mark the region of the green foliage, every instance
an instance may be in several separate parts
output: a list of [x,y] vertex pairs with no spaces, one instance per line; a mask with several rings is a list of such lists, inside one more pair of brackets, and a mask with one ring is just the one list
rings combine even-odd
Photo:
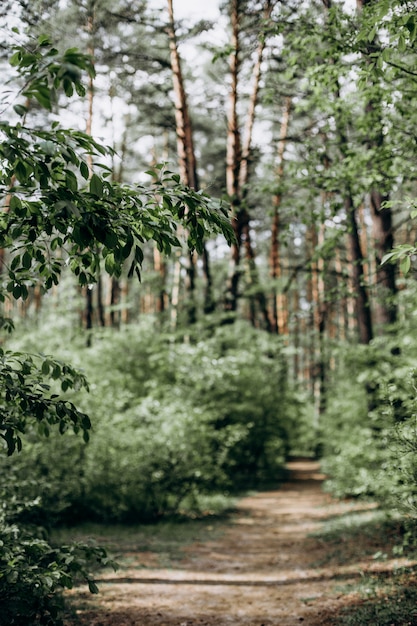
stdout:
[[[36,510],[36,516],[69,522],[86,518],[109,521],[129,521],[148,520],[185,510],[197,513],[205,508],[206,497],[253,486],[264,480],[276,482],[281,476],[286,455],[290,449],[299,446],[300,422],[305,430],[314,430],[309,420],[302,415],[303,404],[289,385],[280,340],[241,324],[213,329],[207,334],[201,328],[198,340],[174,342],[152,326],[152,319],[137,326],[130,326],[116,333],[109,330],[96,333],[93,345],[89,349],[67,341],[61,357],[82,363],[90,383],[91,393],[78,398],[78,404],[92,419],[93,435],[87,445],[73,437],[51,437],[40,445],[29,435],[24,440],[25,463],[17,467],[21,480],[35,479],[50,484]],[[37,340],[52,341],[51,349],[55,349],[58,342],[49,325],[38,329]],[[62,344],[63,333],[60,328],[59,340]],[[31,348],[29,336],[25,347]]]
[[20,525],[6,523],[4,519],[0,519],[1,538],[0,563],[0,597],[1,609],[0,620],[2,624],[25,626],[36,623],[50,625],[63,623],[58,618],[62,605],[60,594],[64,588],[72,588],[75,582],[87,581],[90,592],[97,593],[98,589],[88,568],[94,563],[104,566],[110,564],[104,549],[91,544],[81,543],[54,547],[46,540],[36,536],[32,530],[27,531]]
[[[27,46],[15,46],[13,54],[10,59],[10,64],[18,69],[21,76],[26,80],[21,92],[26,98],[35,98],[43,108],[50,110],[57,101],[57,90],[62,87],[67,97],[71,97],[75,91],[80,96],[85,96],[86,91],[82,81],[84,71],[94,78],[95,72],[92,60],[88,55],[83,54],[76,48],[67,49],[61,56],[53,46],[49,36],[41,35],[37,39],[37,46],[33,49]],[[18,108],[16,112],[20,114],[25,113],[24,109]]]
[[65,392],[69,389],[79,390],[83,387],[87,389],[87,383],[84,375],[70,366],[49,357],[5,351],[0,348],[0,437],[6,442],[8,455],[21,450],[22,444],[21,434],[25,432],[27,424],[30,419],[35,419],[38,424],[38,430],[41,435],[49,436],[49,425],[58,424],[61,435],[70,427],[76,432],[83,431],[84,440],[88,440],[88,432],[91,425],[88,416],[77,409],[73,403],[62,398],[62,396],[51,392],[51,387],[44,381],[49,377],[58,382],[61,390]]
[[[386,508],[416,510],[416,459],[414,442],[416,429],[415,362],[415,341],[411,333],[404,332],[389,339],[374,340],[373,345],[342,349],[344,354],[329,390],[327,410],[322,421],[322,433],[324,445],[323,469],[329,474],[328,488],[338,496],[358,496],[374,498]],[[337,386],[337,396],[333,385]]]
[[[414,623],[417,618],[416,604],[417,600],[417,594],[413,584],[405,581],[405,575],[410,581],[414,581],[414,571],[407,571],[401,572],[388,583],[381,577],[366,578],[363,582],[363,588],[369,591],[363,594],[365,598],[361,603],[360,607],[349,607],[342,611],[335,622],[335,626],[362,626],[366,624],[378,624],[378,626],[409,626]],[[373,593],[369,593],[372,588]]]
[[[230,242],[232,231],[223,208],[205,196],[181,186],[178,176],[160,166],[153,172],[154,182],[148,187],[131,187],[114,184],[95,173],[90,177],[85,155],[104,156],[109,152],[83,132],[62,129],[54,123],[49,131],[30,128],[21,123],[13,125],[6,121],[0,121],[1,145],[0,189],[9,196],[8,210],[3,212],[0,219],[0,247],[9,251],[11,261],[3,270],[8,279],[0,290],[1,302],[7,297],[27,299],[30,285],[41,283],[44,291],[59,283],[63,266],[68,264],[81,286],[97,282],[102,258],[109,275],[120,276],[125,263],[129,264],[129,276],[135,273],[140,277],[144,242],[153,239],[161,252],[170,253],[173,247],[181,246],[177,233],[178,224],[183,224],[187,231],[189,248],[201,250],[203,237],[212,232],[223,232]],[[40,37],[36,48],[29,53],[24,46],[18,47],[10,60],[26,82],[21,93],[27,97],[36,97],[41,105],[50,108],[44,100],[49,93],[49,105],[56,99],[55,91],[61,86],[68,95],[70,83],[80,92],[81,71],[88,70],[92,75],[93,69],[86,56],[72,49],[61,55],[51,47],[48,38]],[[50,397],[43,398],[41,377],[36,377],[36,398],[30,398],[25,386],[31,385],[35,378],[33,359],[19,355],[8,355],[18,365],[14,369],[4,361],[4,397],[18,405],[27,418],[7,417],[2,425],[10,454],[20,442],[16,432],[22,431],[29,416],[41,422],[48,412],[49,423],[59,422],[63,431],[65,422],[72,421],[76,429],[88,430],[88,418],[77,414],[75,407]],[[63,385],[72,387],[75,372],[60,370],[51,362],[51,366],[56,378],[63,376]],[[50,368],[45,359],[39,371],[45,376]],[[21,395],[13,389],[16,379],[23,388]]]
[[[63,624],[59,618],[63,605],[62,590],[71,588],[77,584],[86,583],[93,594],[98,592],[94,579],[96,568],[116,565],[107,557],[105,549],[88,540],[58,545],[49,539],[46,525],[53,523],[54,518],[49,516],[50,511],[56,511],[59,504],[60,490],[57,482],[55,486],[56,494],[51,494],[51,486],[47,476],[39,476],[29,471],[19,476],[19,463],[25,468],[25,458],[15,454],[9,461],[6,469],[3,464],[0,486],[0,624],[22,626],[29,624],[39,624],[56,625]],[[44,501],[48,501],[48,495],[57,497],[57,502],[52,503],[49,511],[44,511]],[[18,464],[12,464],[12,458],[17,458]],[[61,480],[61,489],[65,483]],[[37,445],[41,445],[38,438]]]

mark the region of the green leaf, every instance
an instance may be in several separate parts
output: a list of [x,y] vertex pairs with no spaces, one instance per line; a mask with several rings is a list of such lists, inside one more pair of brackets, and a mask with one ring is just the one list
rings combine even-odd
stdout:
[[402,34],[399,36],[398,43],[398,50],[400,53],[404,53],[406,51],[407,47],[405,39],[405,38]]
[[391,252],[384,255],[381,261],[381,265],[384,265],[395,257],[397,253],[395,252]]
[[22,205],[20,198],[14,195],[11,198],[9,206],[10,210],[15,211],[13,210],[19,209],[23,206]]
[[88,580],[88,584],[89,590],[92,594],[98,594],[99,592],[99,590],[95,582],[91,580]]
[[26,182],[27,178],[27,173],[26,168],[24,163],[20,161],[18,161],[15,166],[15,173],[16,177],[19,181],[23,183]]
[[19,104],[17,104],[13,106],[14,109],[17,114],[22,117],[26,114],[28,110],[26,106]]
[[77,179],[75,175],[72,171],[68,170],[66,172],[66,184],[67,188],[71,191],[77,191],[78,188],[78,184]]
[[52,44],[50,37],[44,34],[41,34],[38,38],[37,40],[40,47],[44,47],[49,46]]
[[106,256],[105,261],[105,269],[111,276],[114,272],[116,267],[115,258],[113,253],[111,253]]
[[407,275],[410,269],[411,265],[411,260],[409,256],[405,256],[400,263],[400,268],[404,275]]
[[90,181],[90,193],[94,195],[100,199],[103,195],[103,183],[100,177],[95,174],[93,174]]
[[33,95],[38,101],[40,105],[48,110],[52,110],[52,102],[53,98],[52,95],[52,91],[47,85],[41,84],[35,84],[32,92],[27,92],[27,96]]
[[80,166],[80,172],[82,176],[85,180],[88,180],[89,176],[89,169],[87,165],[84,161],[81,161]]
[[30,269],[32,262],[32,258],[31,254],[27,251],[26,250],[22,258],[22,267],[27,270]]
[[9,64],[14,67],[18,66],[20,62],[21,58],[21,52],[22,51],[18,50],[11,56],[9,60]]

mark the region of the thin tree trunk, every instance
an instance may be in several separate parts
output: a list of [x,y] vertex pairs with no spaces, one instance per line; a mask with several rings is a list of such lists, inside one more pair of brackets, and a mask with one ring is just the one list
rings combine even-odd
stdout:
[[203,267],[203,274],[205,278],[204,303],[203,310],[205,314],[209,314],[215,311],[216,305],[213,296],[213,283],[211,271],[210,267],[209,256],[206,246],[204,246],[203,251],[202,257]]
[[[249,168],[251,151],[253,138],[253,131],[255,119],[256,107],[258,103],[262,65],[266,41],[265,37],[261,36],[258,43],[256,58],[252,73],[252,87],[243,135],[240,166],[238,174],[238,183],[239,193],[244,197],[246,194],[246,186],[248,182],[250,174]],[[272,10],[272,0],[265,0],[263,12],[263,16],[265,21],[270,19]]]
[[104,327],[106,326],[105,313],[105,308],[103,302],[103,283],[101,275],[99,275],[97,283],[97,304],[98,320],[101,326]]
[[238,290],[240,267],[240,253],[242,234],[243,220],[246,216],[241,209],[239,182],[239,174],[241,159],[241,144],[239,122],[237,114],[238,94],[238,80],[240,65],[239,13],[240,5],[239,0],[231,0],[231,25],[232,29],[231,42],[231,52],[229,60],[229,68],[231,80],[227,118],[226,170],[226,189],[232,209],[232,223],[236,240],[232,244],[224,307],[226,311],[233,312],[237,311]]
[[341,249],[338,247],[335,254],[335,269],[336,275],[340,276],[340,283],[342,291],[342,296],[338,302],[336,329],[335,336],[344,341],[346,340],[348,331],[348,308],[346,292],[347,287],[344,276],[343,265],[341,257]]
[[120,299],[121,292],[119,280],[115,278],[111,278],[110,283],[110,289],[109,310],[110,308],[109,317],[109,325],[114,328],[120,328],[120,319],[121,321],[120,311],[116,310],[121,304]]
[[[237,310],[238,292],[241,271],[240,267],[242,245],[244,245],[246,260],[248,264],[248,278],[250,286],[254,287],[255,297],[261,312],[265,327],[271,333],[274,325],[270,321],[266,297],[259,285],[255,261],[255,255],[251,241],[250,216],[246,204],[246,198],[250,172],[249,165],[252,148],[252,138],[256,107],[258,99],[263,55],[265,47],[265,37],[260,38],[257,50],[257,55],[252,74],[252,89],[245,124],[244,140],[242,145],[238,114],[238,87],[240,64],[241,45],[240,40],[240,18],[242,4],[241,0],[231,0],[230,14],[232,31],[231,38],[231,53],[229,59],[229,67],[231,82],[227,120],[226,175],[226,187],[232,210],[232,222],[236,241],[232,244],[228,278],[226,286],[224,307],[226,311],[234,312]],[[272,9],[272,0],[266,0],[264,6],[264,16],[266,20],[270,17]]]
[[[172,0],[168,0],[168,12],[169,16],[168,31],[175,103],[175,112],[177,143],[177,150],[181,177],[184,183],[195,190],[199,189],[197,170],[191,123],[181,66],[181,61],[178,49]],[[195,297],[195,277],[196,271],[194,254],[188,253],[188,260],[186,286],[190,300],[189,307],[189,322],[193,324],[196,320]]]
[[177,328],[178,320],[179,295],[180,291],[181,277],[181,256],[180,252],[177,252],[176,258],[174,266],[174,270],[172,287],[171,296],[171,308],[170,317],[171,329],[173,332]]
[[156,306],[156,311],[159,313],[164,313],[166,309],[166,302],[167,296],[165,288],[166,278],[166,265],[162,256],[161,252],[154,246],[154,270],[158,273],[159,277],[159,283]]
[[354,291],[355,315],[358,325],[359,339],[360,343],[367,344],[372,340],[373,334],[372,327],[371,310],[369,304],[368,294],[365,286],[364,265],[362,251],[360,242],[355,208],[353,204],[353,199],[351,195],[346,195],[344,202],[346,217],[348,224],[348,241],[350,262],[352,281]]
[[[271,230],[270,269],[272,279],[277,283],[283,278],[283,272],[281,258],[280,243],[279,239],[280,235],[280,209],[282,198],[282,192],[279,191],[274,194],[273,201],[273,216]],[[288,299],[282,285],[279,284],[274,286],[272,313],[272,328],[273,332],[283,335],[288,334]],[[279,189],[283,179],[284,169],[284,155],[288,130],[291,108],[291,99],[287,97],[284,106],[277,151],[276,185]]]
[[180,171],[182,177],[185,183],[193,189],[198,190],[199,186],[197,172],[195,152],[194,148],[191,124],[181,65],[181,61],[178,49],[173,8],[173,0],[168,0],[168,12],[169,16],[168,29],[169,42],[175,103],[175,113],[177,140],[177,147]]
[[[95,10],[96,0],[89,0],[88,7],[86,31],[87,29],[88,41],[87,52],[93,60],[95,56],[94,33],[95,35]],[[86,126],[85,131],[87,135],[92,135],[93,114],[94,100],[94,78],[90,75],[88,81],[87,96],[88,108],[87,113]],[[91,330],[93,326],[94,307],[92,290],[88,286],[84,288],[85,300],[84,326],[87,331]],[[88,153],[86,157],[90,179],[93,174],[93,161],[92,154]],[[87,345],[91,345],[91,335],[89,335],[87,341]],[[101,297],[100,293],[97,297]],[[101,302],[99,306],[103,306]]]

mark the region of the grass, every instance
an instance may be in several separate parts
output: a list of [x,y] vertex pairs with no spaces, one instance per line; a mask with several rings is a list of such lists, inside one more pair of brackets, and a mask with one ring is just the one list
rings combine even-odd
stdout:
[[338,565],[356,561],[361,558],[379,553],[381,559],[391,550],[395,550],[403,542],[404,530],[401,517],[389,515],[384,511],[377,509],[367,509],[356,511],[349,511],[344,514],[328,519],[324,524],[320,532],[313,535],[326,545],[325,557],[318,565],[324,565],[332,561]]
[[[52,533],[52,541],[60,544],[76,541],[93,541],[106,549],[109,557],[117,563],[121,570],[139,570],[147,567],[172,568],[184,555],[185,548],[193,543],[220,537],[224,531],[225,521],[230,515],[224,511],[222,514],[210,514],[194,519],[184,516],[149,524],[127,525],[108,525],[96,523],[85,523],[72,528],[55,529]],[[74,625],[83,623],[79,617],[80,612],[100,610],[100,604],[82,585],[67,599],[64,618],[64,623]],[[100,574],[95,571],[95,576],[100,580]]]
[[394,572],[390,577],[378,576],[366,577],[362,582],[362,592],[363,596],[359,603],[343,609],[339,615],[335,626],[362,626],[366,625],[381,626],[417,626],[417,607],[416,568],[406,568]]
[[[52,542],[61,544],[76,541],[93,541],[105,548],[109,556],[122,566],[129,566],[133,565],[132,554],[141,553],[152,553],[155,559],[154,564],[160,567],[170,567],[174,561],[181,559],[184,553],[184,548],[193,543],[220,536],[221,530],[224,526],[225,515],[219,516],[209,516],[197,519],[178,518],[153,524],[127,525],[104,525],[97,523],[87,523],[71,528],[62,528],[54,530],[52,534]],[[147,566],[135,560],[138,568]]]
[[417,559],[417,549],[415,543],[409,539],[416,536],[415,529],[410,527],[406,533],[407,523],[400,515],[388,515],[385,511],[369,508],[364,510],[350,511],[326,520],[321,529],[314,537],[323,543],[325,557],[318,565],[338,565],[354,563],[365,558],[386,563],[382,571],[364,575],[355,583],[338,589],[338,593],[351,597],[346,606],[333,618],[332,626],[417,626],[417,566],[411,565],[399,566],[397,556],[403,556],[412,561]]

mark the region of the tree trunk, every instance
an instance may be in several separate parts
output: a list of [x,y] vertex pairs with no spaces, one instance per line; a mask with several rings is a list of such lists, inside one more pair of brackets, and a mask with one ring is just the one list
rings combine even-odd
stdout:
[[349,193],[344,200],[344,205],[348,227],[348,242],[352,282],[354,292],[355,316],[357,321],[360,344],[369,344],[373,337],[373,332],[371,314],[368,295],[364,282],[364,262],[359,235],[355,208],[352,197]]
[[[88,42],[87,51],[93,60],[95,56],[94,33],[95,35],[95,8],[96,0],[89,0],[88,4],[86,29],[88,36]],[[87,98],[88,106],[85,133],[92,136],[93,111],[94,99],[94,78],[89,75],[87,91]],[[93,296],[93,290],[87,286],[85,289],[85,301],[84,328],[88,331],[92,330],[93,324],[94,311]],[[91,179],[93,172],[93,159],[91,153],[87,153],[86,159],[89,170],[89,175]],[[91,346],[91,334],[89,334],[87,340],[87,345]]]
[[[175,112],[177,143],[180,173],[183,180],[189,187],[197,191],[199,187],[196,159],[193,138],[192,127],[181,65],[181,60],[178,49],[172,0],[168,0],[168,12],[169,16],[168,31],[175,103]],[[196,255],[188,252],[186,287],[188,295],[188,322],[192,324],[197,321],[197,312],[195,292],[196,268]],[[211,280],[209,264],[209,253],[204,245],[203,263],[205,280],[205,313],[210,311],[213,301],[211,290]]]
[[175,103],[175,112],[177,143],[177,147],[181,177],[188,186],[196,190],[199,188],[195,153],[193,141],[192,130],[187,99],[182,72],[180,55],[178,50],[173,9],[173,0],[168,0],[168,11],[169,15],[168,32],[173,83]]
[[[260,35],[255,62],[252,73],[252,89],[249,102],[244,132],[244,140],[242,145],[237,108],[238,110],[238,87],[241,49],[240,36],[241,0],[232,0],[230,14],[232,31],[231,40],[231,51],[229,65],[231,80],[227,121],[226,178],[226,186],[232,210],[232,222],[236,240],[232,245],[229,272],[226,288],[224,309],[233,312],[237,310],[238,290],[241,272],[241,250],[243,244],[248,268],[247,275],[250,287],[254,289],[254,298],[259,306],[264,326],[270,333],[274,329],[270,319],[266,298],[259,284],[257,269],[255,263],[255,255],[251,240],[250,217],[246,202],[246,198],[250,173],[250,159],[252,148],[252,138],[256,107],[258,100],[262,63],[265,46],[265,37]],[[265,20],[271,16],[272,6],[271,0],[265,0],[263,14]],[[251,319],[255,319],[254,305],[251,304]]]
[[153,256],[154,260],[154,270],[158,273],[159,277],[159,284],[157,297],[156,310],[159,313],[164,313],[166,309],[166,304],[167,296],[165,288],[166,278],[166,265],[162,256],[161,252],[155,247]]
[[[283,285],[279,284],[283,276],[280,247],[280,207],[282,199],[282,192],[279,190],[274,194],[273,201],[273,216],[271,230],[270,271],[272,279],[277,283],[274,287],[272,309],[272,331],[279,334],[284,335],[288,334],[288,301],[287,296],[283,289]],[[286,97],[282,118],[277,152],[276,185],[279,189],[283,179],[284,167],[284,155],[291,109],[291,99]]]
[[[245,129],[243,135],[244,139],[242,144],[240,165],[238,173],[238,192],[244,197],[246,194],[246,186],[248,182],[250,174],[249,167],[253,136],[253,130],[255,119],[255,114],[259,96],[260,82],[262,68],[262,64],[266,41],[265,36],[261,36],[258,43],[256,58],[252,73],[252,87],[246,119]],[[265,21],[270,19],[272,10],[272,0],[265,0],[263,12],[263,17]]]
[[395,266],[389,263],[381,265],[382,258],[387,253],[391,251],[394,245],[394,241],[392,223],[392,213],[390,207],[384,207],[382,204],[388,200],[388,195],[384,195],[374,189],[370,194],[370,201],[372,220],[372,228],[375,252],[376,274],[376,301],[375,310],[376,322],[379,328],[383,328],[385,325],[394,323],[397,318],[397,306],[394,300],[397,291],[395,271]]
[[241,2],[237,0],[231,0],[231,25],[232,29],[231,42],[231,52],[229,62],[229,66],[231,81],[227,119],[226,169],[226,189],[231,206],[232,214],[232,223],[236,240],[232,244],[228,278],[227,282],[224,307],[226,311],[235,312],[237,308],[239,277],[240,279],[240,253],[242,237],[243,222],[248,220],[247,211],[241,207],[240,188],[239,189],[241,156],[242,156],[239,123],[237,112],[238,96],[238,80],[240,65],[239,15]]

